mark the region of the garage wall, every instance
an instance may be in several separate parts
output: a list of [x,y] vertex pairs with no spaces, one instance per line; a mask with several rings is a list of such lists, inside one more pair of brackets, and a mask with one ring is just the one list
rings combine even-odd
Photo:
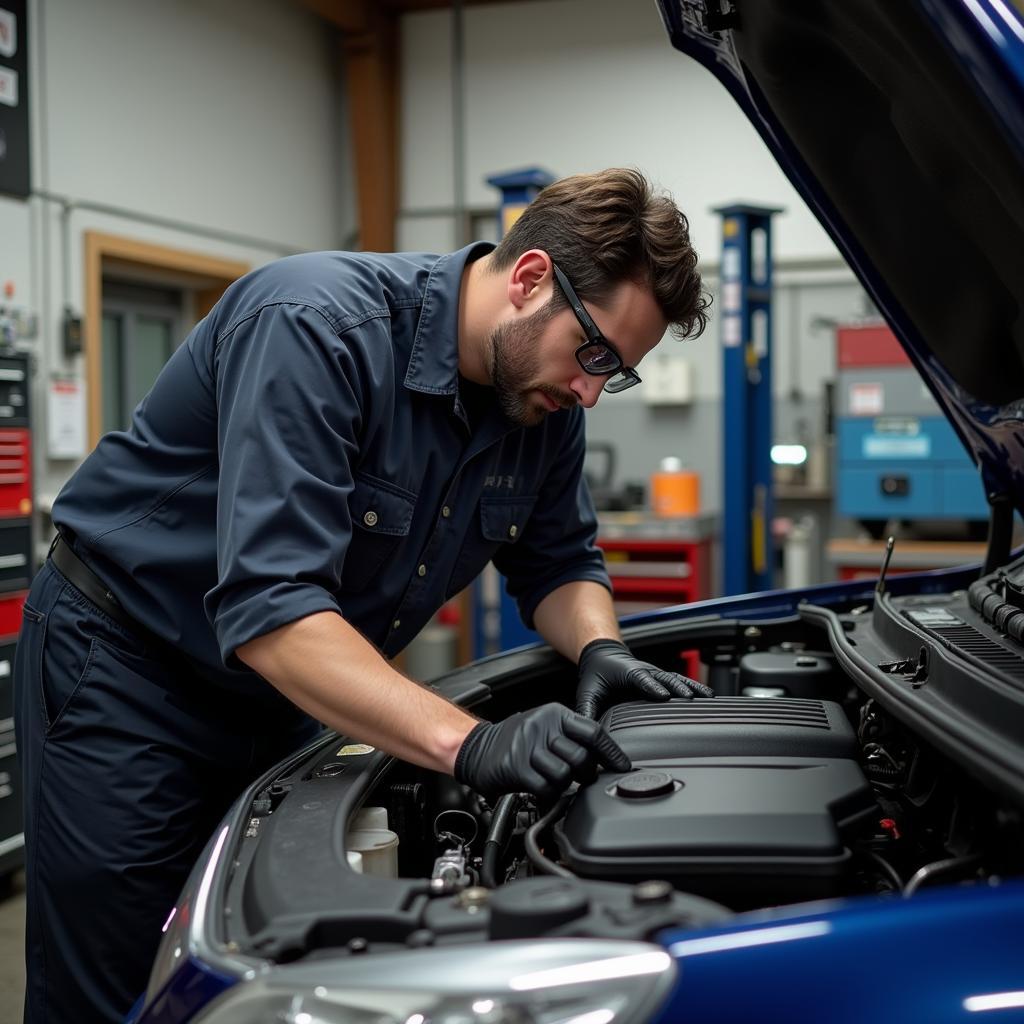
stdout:
[[[489,174],[525,165],[542,164],[559,176],[621,164],[638,166],[672,192],[690,219],[695,246],[708,258],[717,259],[719,221],[710,208],[735,199],[787,207],[778,231],[777,254],[782,258],[836,258],[836,251],[727,93],[706,70],[671,48],[653,0],[538,0],[531,2],[465,8],[464,21],[466,145],[464,163],[468,204],[494,204],[495,192],[483,183]],[[402,20],[402,207],[409,213],[454,202],[451,103],[451,13],[439,11],[406,15]]]
[[45,111],[37,104],[45,146],[39,171],[45,186],[58,192],[271,239],[302,249],[332,243],[337,231],[337,193],[331,157],[336,117],[330,40],[317,17],[280,0],[218,0],[139,3],[132,0],[37,0],[38,46],[43,46]]
[[342,79],[332,35],[315,16],[283,0],[166,0],[157,4],[130,0],[29,0],[33,197],[26,202],[0,197],[0,280],[14,283],[16,305],[37,316],[35,398],[37,492],[44,505],[74,468],[74,462],[46,458],[45,399],[47,385],[55,375],[85,378],[82,357],[67,360],[62,353],[61,328],[64,307],[83,311],[83,233],[94,230],[257,266],[291,251],[337,247],[352,235],[354,219]]

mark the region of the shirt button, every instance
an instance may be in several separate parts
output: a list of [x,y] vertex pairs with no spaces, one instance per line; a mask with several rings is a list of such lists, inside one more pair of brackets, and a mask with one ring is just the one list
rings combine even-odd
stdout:
[[509,529],[509,534],[510,538],[514,538],[517,536],[518,530],[516,525],[511,525]]
[[400,619],[396,619],[393,623],[392,630],[396,630],[400,627],[401,623]]
[[445,505],[442,509],[442,516],[445,518],[449,518],[451,514],[451,510],[449,506]]
[[425,564],[420,564],[417,570],[417,572],[420,577],[426,576],[427,568]]
[[378,516],[376,512],[371,510],[364,513],[363,520],[364,524],[368,527],[374,527],[378,522]]

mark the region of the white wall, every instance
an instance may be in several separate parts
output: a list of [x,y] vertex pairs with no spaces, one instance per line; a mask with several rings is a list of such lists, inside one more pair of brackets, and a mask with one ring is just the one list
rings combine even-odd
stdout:
[[0,196],[0,286],[9,282],[15,289],[15,301],[31,302],[33,298],[30,253],[32,238],[32,219],[29,204]]
[[0,280],[15,283],[15,303],[38,316],[40,331],[31,344],[38,360],[35,380],[36,490],[45,502],[74,469],[74,462],[46,458],[45,394],[53,375],[84,376],[84,361],[62,356],[61,327],[64,305],[83,311],[83,232],[95,230],[257,266],[289,251],[338,247],[354,230],[345,103],[333,36],[315,16],[284,0],[87,0],[29,0],[33,197],[26,202],[0,197]]
[[336,120],[329,37],[318,18],[282,0],[174,0],[159,3],[124,0],[37,0],[45,42],[45,148],[40,172],[42,185],[55,191],[284,242],[300,249],[330,245],[336,238],[337,188],[331,157]]
[[[788,212],[778,220],[775,242],[777,259],[836,258],[836,250],[726,91],[706,70],[671,47],[653,0],[539,0],[529,3],[497,4],[465,8],[464,23],[467,200],[470,205],[494,204],[495,192],[483,183],[489,174],[527,165],[543,165],[559,176],[617,165],[636,165],[673,193],[690,220],[695,247],[706,258],[717,262],[720,224],[711,207],[736,200],[784,206]],[[402,208],[409,211],[452,204],[451,57],[451,13],[439,11],[405,15],[402,20]]]

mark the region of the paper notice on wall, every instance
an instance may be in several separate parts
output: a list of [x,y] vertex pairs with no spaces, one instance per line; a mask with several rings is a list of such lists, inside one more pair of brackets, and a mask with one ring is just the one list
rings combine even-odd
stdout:
[[856,416],[869,416],[882,414],[884,405],[884,393],[882,384],[859,382],[850,385],[848,394],[849,400],[849,414]]
[[18,85],[19,81],[18,72],[12,69],[0,67],[0,103],[13,107],[18,106]]
[[13,12],[5,8],[0,8],[0,57],[9,58],[13,57],[17,50],[17,17]]
[[49,458],[80,458],[84,456],[86,443],[84,394],[81,382],[73,380],[59,380],[50,382],[47,397],[47,447]]

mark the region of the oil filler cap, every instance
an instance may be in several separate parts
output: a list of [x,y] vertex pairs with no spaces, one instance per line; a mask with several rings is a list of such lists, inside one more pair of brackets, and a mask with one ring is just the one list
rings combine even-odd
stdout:
[[665,772],[657,771],[636,771],[624,777],[616,783],[615,792],[616,796],[628,799],[650,798],[665,795],[672,792],[675,787],[672,777]]

